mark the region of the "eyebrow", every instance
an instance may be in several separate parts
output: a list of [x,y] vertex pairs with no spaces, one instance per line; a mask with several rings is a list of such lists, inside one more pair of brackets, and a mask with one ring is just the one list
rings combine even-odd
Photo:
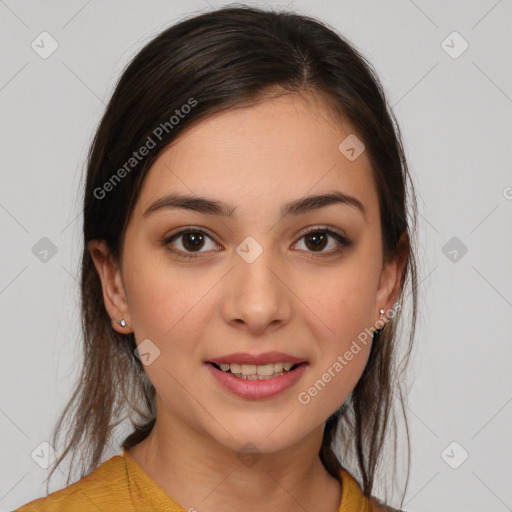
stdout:
[[[232,217],[237,208],[223,202],[202,197],[173,194],[169,194],[162,197],[153,203],[144,211],[143,216],[146,216],[153,212],[165,209],[174,209],[178,208],[190,210],[200,213],[228,217]],[[281,219],[291,215],[296,216],[335,204],[347,205],[356,209],[366,218],[366,209],[360,200],[355,197],[336,191],[327,194],[307,196],[287,203],[281,208]]]

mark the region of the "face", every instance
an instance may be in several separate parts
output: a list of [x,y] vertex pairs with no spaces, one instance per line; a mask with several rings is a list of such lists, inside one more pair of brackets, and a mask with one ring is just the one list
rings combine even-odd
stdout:
[[[337,147],[351,133],[350,126],[335,122],[321,101],[311,96],[288,95],[220,113],[192,127],[162,153],[147,174],[125,234],[122,268],[102,266],[99,245],[90,245],[104,287],[105,303],[113,319],[125,318],[128,331],[117,326],[119,332],[133,332],[146,364],[145,370],[157,391],[157,420],[195,430],[206,439],[237,451],[249,441],[264,453],[277,451],[305,439],[308,434],[322,427],[327,418],[341,406],[360,378],[370,351],[371,339],[360,334],[377,323],[380,308],[390,309],[396,299],[398,275],[395,262],[383,263],[378,196],[366,152],[352,161]],[[188,203],[169,199],[170,195],[193,197]],[[325,199],[304,200],[311,196],[329,196]]]

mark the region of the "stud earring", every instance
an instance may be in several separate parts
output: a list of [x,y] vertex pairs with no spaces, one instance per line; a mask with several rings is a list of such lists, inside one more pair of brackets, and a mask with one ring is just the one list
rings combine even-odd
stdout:
[[126,325],[126,321],[123,319],[120,320],[116,322],[122,327],[125,327]]
[[[383,318],[385,311],[383,308],[380,308],[379,312],[380,316],[380,320],[383,320]],[[380,328],[375,330],[374,334],[378,335],[382,332],[383,328],[383,327]]]

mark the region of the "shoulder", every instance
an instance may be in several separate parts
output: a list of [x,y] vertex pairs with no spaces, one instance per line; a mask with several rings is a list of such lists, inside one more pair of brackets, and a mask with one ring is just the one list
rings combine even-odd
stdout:
[[118,510],[121,504],[126,512],[132,507],[129,489],[125,460],[121,456],[117,455],[108,460],[88,475],[74,483],[45,497],[34,500],[19,508],[14,512],[44,512],[48,511],[57,512],[75,510],[86,511],[90,510],[108,512]]
[[342,503],[341,501],[339,512],[402,512],[387,506],[376,498],[374,497],[368,497],[364,495],[359,484],[353,476],[346,470],[342,468],[340,472],[340,475],[342,483]]

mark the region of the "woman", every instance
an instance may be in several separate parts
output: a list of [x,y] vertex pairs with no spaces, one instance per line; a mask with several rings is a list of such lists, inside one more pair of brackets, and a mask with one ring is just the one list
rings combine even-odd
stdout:
[[[401,396],[396,334],[407,282],[412,299],[407,356],[414,331],[416,308],[416,270],[407,206],[415,202],[399,133],[380,85],[369,64],[344,39],[318,21],[298,14],[270,12],[248,7],[228,7],[197,16],[170,27],[143,48],[123,73],[99,126],[89,156],[84,198],[84,247],[82,263],[82,316],[85,356],[81,380],[57,426],[54,445],[65,418],[71,417],[73,428],[54,470],[68,454],[82,457],[81,480],[17,510],[200,510],[320,510],[324,512],[391,510],[371,495],[377,468],[392,430],[394,395]],[[135,429],[122,443],[123,452],[98,466],[115,427],[129,417]]]

